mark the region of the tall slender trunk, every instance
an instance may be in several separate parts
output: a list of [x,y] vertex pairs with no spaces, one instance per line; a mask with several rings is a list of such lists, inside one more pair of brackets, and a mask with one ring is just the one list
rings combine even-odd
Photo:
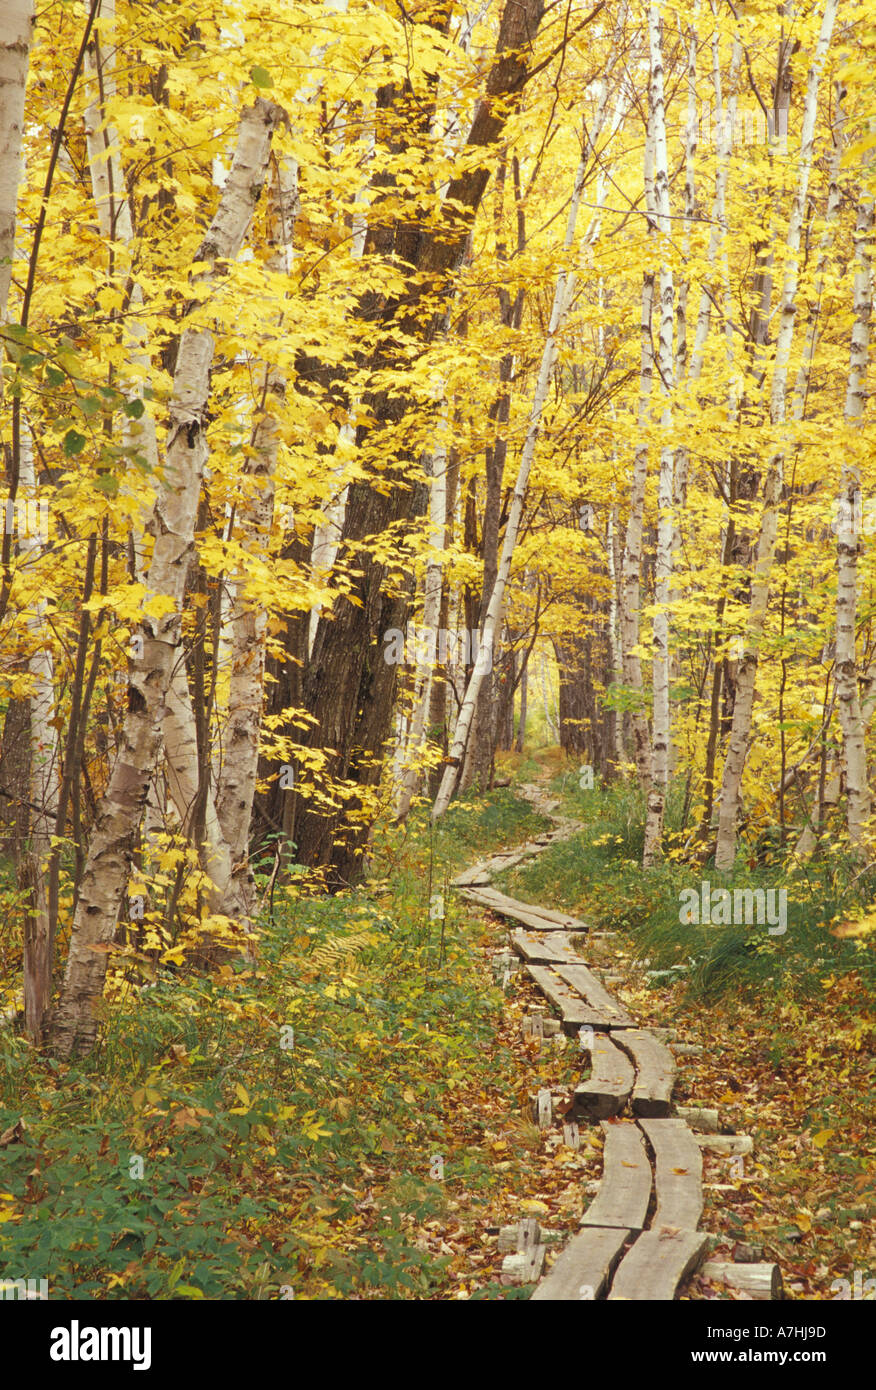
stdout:
[[[52,934],[47,889],[46,862],[50,854],[58,801],[59,738],[56,723],[53,658],[45,616],[45,605],[40,599],[27,619],[28,634],[36,649],[27,662],[34,689],[30,697],[30,798],[31,806],[30,839],[25,859],[25,873],[28,898],[24,936],[24,1007],[26,1032],[35,1043],[41,1040],[44,1021],[50,1004],[52,980]],[[20,454],[20,490],[27,501],[36,500],[36,486],[32,443],[28,428],[22,427]],[[20,535],[19,546],[22,556],[36,556],[40,548],[40,537],[29,533]]]
[[[487,659],[491,658],[503,617],[505,592],[524,507],[529,476],[541,425],[541,419],[558,350],[558,339],[574,289],[575,276],[563,266],[558,276],[542,361],[508,517],[497,573],[483,626],[481,650],[468,682],[459,715],[449,756],[432,812],[433,822],[442,815],[450,802],[459,766],[465,750]],[[589,162],[589,150],[586,144],[576,175],[566,229],[563,250],[567,256],[574,241],[577,216]]]
[[[231,666],[225,755],[220,782],[216,790],[216,812],[233,861],[228,915],[249,915],[253,907],[254,878],[249,867],[248,844],[258,765],[264,683],[267,615],[262,604],[247,597],[245,576],[235,583],[230,619],[231,637]],[[247,490],[236,511],[247,566],[255,569],[264,559],[273,522],[275,473],[286,388],[285,373],[275,365],[265,367],[259,416],[253,433],[252,452],[245,471]],[[272,252],[268,264],[271,272],[290,273],[290,251],[299,204],[297,180],[286,177],[278,163],[273,172],[268,198],[268,239]]]
[[[871,795],[868,781],[865,730],[859,694],[856,649],[857,605],[857,563],[859,540],[855,520],[860,514],[860,469],[844,450],[837,542],[836,658],[835,673],[846,780],[848,833],[852,845],[862,845],[871,811]],[[867,395],[865,383],[868,364],[870,321],[872,309],[872,271],[870,246],[874,225],[873,199],[862,192],[855,228],[854,320],[851,337],[850,362],[845,405],[845,419],[850,431],[859,431]]]
[[[407,473],[413,461],[393,450],[390,464],[381,475],[379,487],[358,480],[350,485],[339,564],[356,554],[357,573],[351,598],[341,598],[319,621],[305,687],[305,705],[317,722],[303,740],[327,750],[326,774],[362,788],[356,820],[342,827],[344,812],[336,797],[296,801],[293,833],[301,862],[331,866],[330,881],[333,887],[350,881],[357,872],[370,825],[361,805],[380,776],[382,752],[391,726],[397,667],[382,660],[381,636],[392,628],[405,628],[410,597],[404,592],[386,593],[386,566],[361,544],[396,525],[400,533],[426,505],[425,489],[410,486]],[[443,203],[446,215],[439,233],[400,228],[395,240],[377,226],[378,201],[368,243],[373,254],[393,254],[419,279],[419,288],[412,282],[403,307],[396,298],[364,306],[363,312],[386,326],[371,364],[378,373],[398,362],[398,339],[407,334],[424,348],[445,332],[447,299],[466,250],[470,230],[490,175],[486,159],[450,180]],[[527,80],[532,48],[543,14],[543,0],[507,0],[500,24],[495,57],[487,78],[485,96],[477,105],[466,144],[469,154],[496,144]],[[368,392],[363,400],[369,421],[359,426],[359,443],[378,450],[381,430],[395,431],[410,405],[398,389]],[[425,320],[421,299],[424,280],[435,286],[434,311]],[[410,94],[398,91],[396,100],[409,110]]]
[[447,454],[446,442],[443,438],[434,452],[431,463],[432,479],[430,496],[431,550],[424,577],[423,624],[426,648],[415,694],[415,699],[406,759],[397,806],[397,818],[402,821],[407,815],[421,777],[418,761],[421,755],[426,719],[430,706],[433,672],[438,654],[439,622],[443,585],[443,563],[441,557],[445,539],[447,512]]
[[661,242],[661,265],[659,279],[660,319],[657,358],[662,404],[660,425],[662,437],[658,501],[658,528],[655,585],[656,610],[653,621],[654,647],[652,662],[653,708],[651,770],[644,841],[643,868],[652,865],[660,852],[669,766],[670,718],[669,681],[670,592],[672,568],[674,479],[675,452],[671,444],[673,372],[673,274],[668,262],[671,227],[660,14],[656,2],[649,6],[649,31],[651,72],[649,100],[653,126],[656,218]]
[[[781,445],[770,460],[764,487],[762,524],[757,546],[743,656],[740,665],[730,738],[722,781],[715,865],[718,870],[731,870],[736,856],[736,826],[743,771],[749,743],[760,644],[765,626],[783,480],[784,449]],[[796,311],[800,248],[812,160],[819,87],[836,16],[837,0],[826,0],[819,38],[808,77],[802,125],[798,184],[788,225],[787,242],[790,253],[784,276],[770,403],[770,416],[773,427],[785,425],[787,377]]]
[[0,322],[5,322],[13,266],[18,192],[21,174],[21,158],[23,134],[25,93],[33,31],[34,9],[33,0],[4,0],[0,37]]
[[[144,620],[141,633],[142,655],[133,661],[129,689],[129,705],[118,755],[93,830],[75,914],[61,1000],[52,1025],[52,1044],[62,1057],[86,1050],[93,1044],[98,1028],[97,1006],[105,980],[108,948],[112,941],[130,869],[134,844],[160,745],[160,724],[174,664],[180,659],[182,606],[186,576],[192,554],[198,503],[207,450],[205,424],[214,341],[209,329],[184,328],[179,344],[165,451],[165,468],[153,516],[155,542],[147,580],[151,596],[164,600],[165,615]],[[200,289],[209,290],[219,274],[219,263],[238,256],[266,176],[273,133],[283,113],[279,107],[260,98],[241,115],[235,158],[215,215],[195,259],[207,265],[195,278]]]
[[[653,271],[649,269],[644,272],[641,303],[641,358],[637,426],[639,442],[634,455],[621,576],[620,605],[620,627],[623,676],[625,685],[632,690],[635,701],[630,713],[635,762],[640,786],[647,795],[650,786],[651,766],[650,738],[644,700],[642,669],[638,649],[640,631],[643,523],[649,452],[647,437],[649,406],[653,382],[652,318],[655,280]],[[649,113],[644,160],[644,175],[649,234],[654,231],[654,161],[653,124]]]

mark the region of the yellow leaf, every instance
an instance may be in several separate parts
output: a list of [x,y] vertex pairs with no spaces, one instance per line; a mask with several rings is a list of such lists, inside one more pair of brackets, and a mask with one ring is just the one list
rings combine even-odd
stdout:
[[835,1131],[832,1129],[824,1129],[812,1136],[812,1142],[815,1147],[822,1149],[826,1146],[829,1140],[833,1135]]
[[528,1199],[520,1203],[521,1210],[531,1215],[550,1215],[550,1209],[548,1205],[541,1201],[533,1199]]

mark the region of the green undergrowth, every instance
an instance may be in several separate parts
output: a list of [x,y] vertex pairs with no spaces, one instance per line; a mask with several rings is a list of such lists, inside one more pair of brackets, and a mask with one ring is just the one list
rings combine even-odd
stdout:
[[[752,850],[742,847],[733,874],[717,873],[709,863],[691,862],[690,832],[681,829],[681,789],[673,787],[667,802],[664,861],[645,872],[641,866],[645,804],[638,788],[627,782],[589,790],[580,787],[577,769],[559,774],[550,785],[565,813],[583,822],[579,833],[503,876],[502,887],[524,899],[559,906],[584,918],[595,929],[623,931],[652,971],[676,970],[692,997],[711,1000],[733,991],[743,995],[774,990],[793,996],[815,993],[836,975],[857,972],[868,991],[874,988],[873,940],[866,918],[876,892],[876,873],[866,873],[836,845],[829,854],[801,863],[763,843]],[[729,889],[730,901],[722,905],[718,894]],[[697,920],[684,920],[694,903]],[[745,895],[763,889],[763,900]],[[704,921],[704,898],[712,921]]]
[[517,1080],[514,1059],[495,1039],[504,999],[486,976],[482,953],[483,923],[442,885],[457,869],[501,845],[525,839],[545,823],[506,789],[454,805],[433,834],[421,810],[405,830],[385,829],[377,839],[372,879],[354,892],[310,899],[293,890],[275,893],[273,914],[264,917],[257,967],[225,967],[219,978],[162,969],[151,987],[133,987],[120,974],[111,980],[99,1046],[89,1058],[68,1066],[38,1054],[10,1027],[0,1028],[0,1134],[24,1121],[0,1153],[0,1278],[47,1278],[52,1298],[196,1299],[447,1297],[449,1259],[422,1237],[427,1224],[454,1218],[463,1229],[488,1205],[500,1179],[484,1139],[478,1096],[511,1106]]

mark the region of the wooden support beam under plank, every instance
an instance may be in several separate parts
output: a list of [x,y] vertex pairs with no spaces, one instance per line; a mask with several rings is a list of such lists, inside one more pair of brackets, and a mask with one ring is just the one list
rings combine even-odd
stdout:
[[607,1033],[594,1033],[590,1053],[592,1061],[592,1074],[588,1081],[580,1084],[574,1092],[573,1103],[575,1114],[593,1119],[605,1119],[620,1114],[625,1107],[635,1082],[635,1071],[626,1054],[617,1047]]
[[676,1065],[670,1050],[647,1029],[626,1028],[618,1032],[618,1042],[631,1057],[635,1065],[637,1076],[632,1098],[632,1112],[641,1117],[656,1118],[668,1116],[671,1106],[671,1095],[676,1073]]
[[574,1036],[582,1026],[600,1030],[608,1029],[608,1022],[579,995],[569,988],[558,976],[554,967],[532,964],[527,964],[524,968],[542,992],[557,1010],[560,1015],[564,1032]]
[[676,1297],[679,1287],[698,1268],[708,1248],[709,1237],[703,1232],[661,1227],[643,1231],[621,1263],[614,1277],[607,1301],[671,1301]]
[[635,1022],[619,1002],[610,995],[584,964],[558,965],[556,969],[561,978],[584,998],[594,1011],[606,1020],[607,1026],[620,1028],[635,1027]]
[[631,1233],[623,1228],[608,1228],[590,1227],[582,1230],[564,1247],[546,1277],[541,1281],[529,1301],[577,1301],[602,1298],[612,1273]]
[[582,1225],[614,1227],[637,1231],[643,1228],[651,1192],[651,1167],[646,1153],[643,1136],[637,1125],[632,1120],[602,1124],[605,1137],[603,1156],[603,1174],[599,1192],[582,1219]]
[[672,1227],[682,1230],[696,1230],[703,1212],[702,1168],[702,1153],[688,1126],[679,1118],[663,1119],[640,1119],[639,1123],[650,1143],[655,1155],[655,1187],[657,1207],[653,1222],[654,1227]]

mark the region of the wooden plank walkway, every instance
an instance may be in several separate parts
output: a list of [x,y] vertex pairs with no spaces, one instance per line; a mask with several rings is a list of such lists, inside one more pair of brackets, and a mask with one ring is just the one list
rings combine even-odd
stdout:
[[672,1227],[684,1230],[697,1230],[703,1210],[702,1169],[702,1153],[686,1123],[678,1118],[670,1119],[641,1119],[639,1123],[650,1143],[655,1155],[655,1186],[657,1206],[653,1226]]
[[636,1081],[632,1099],[632,1110],[635,1115],[655,1118],[668,1115],[670,1111],[672,1090],[676,1073],[676,1065],[671,1051],[648,1030],[626,1028],[618,1031],[618,1042],[631,1057],[636,1069]]
[[575,963],[580,959],[572,946],[567,934],[561,932],[546,934],[517,929],[510,934],[511,945],[524,960],[535,963]]
[[[556,1011],[567,1034],[587,1029],[592,1075],[575,1088],[572,1113],[583,1121],[603,1121],[603,1174],[597,1194],[580,1221],[581,1227],[554,1259],[532,1294],[532,1301],[575,1301],[606,1298],[611,1301],[672,1300],[707,1256],[710,1238],[698,1228],[703,1213],[702,1148],[708,1144],[727,1152],[749,1152],[751,1141],[745,1136],[694,1135],[685,1118],[671,1115],[676,1063],[671,1050],[650,1030],[641,1027],[591,972],[572,944],[571,935],[587,935],[587,924],[571,915],[516,900],[492,887],[490,876],[576,833],[576,824],[564,820],[561,827],[513,850],[493,855],[452,880],[467,900],[522,925],[509,933],[511,945],[524,962],[525,971]],[[782,1288],[778,1267],[747,1266],[734,1282],[733,1266],[711,1265],[729,1286],[757,1290],[749,1296],[767,1298]],[[540,1244],[506,1258],[502,1282],[530,1283],[540,1278],[546,1246]],[[559,821],[535,788],[523,788],[541,811]],[[632,1117],[621,1119],[628,1106]]]
[[603,1154],[603,1176],[598,1194],[582,1219],[582,1225],[621,1228],[629,1230],[641,1230],[644,1226],[652,1185],[652,1174],[641,1131],[634,1122],[621,1121],[613,1123],[603,1123],[605,1138]]
[[625,1245],[631,1233],[623,1228],[586,1228],[574,1236],[561,1252],[550,1271],[537,1287],[530,1301],[560,1301],[602,1298]]
[[607,1026],[603,1017],[592,1009],[581,996],[566,986],[553,969],[547,966],[527,964],[526,971],[557,1010],[561,1018],[564,1031],[570,1034],[576,1034],[581,1027],[603,1028]]
[[576,1116],[594,1119],[606,1119],[620,1114],[626,1106],[635,1083],[635,1070],[627,1055],[617,1047],[607,1033],[594,1033],[590,1053],[592,1064],[592,1077],[577,1086],[574,1093],[573,1104]]
[[708,1247],[708,1239],[705,1233],[694,1231],[683,1231],[672,1228],[655,1228],[641,1233],[630,1251],[621,1262],[615,1275],[608,1296],[608,1301],[631,1300],[641,1301],[650,1300],[668,1301],[674,1299],[682,1282],[695,1271],[704,1258]]
[[606,1022],[608,1027],[634,1027],[634,1021],[620,1003],[610,995],[582,961],[581,964],[558,966],[556,972],[566,984],[571,985]]

